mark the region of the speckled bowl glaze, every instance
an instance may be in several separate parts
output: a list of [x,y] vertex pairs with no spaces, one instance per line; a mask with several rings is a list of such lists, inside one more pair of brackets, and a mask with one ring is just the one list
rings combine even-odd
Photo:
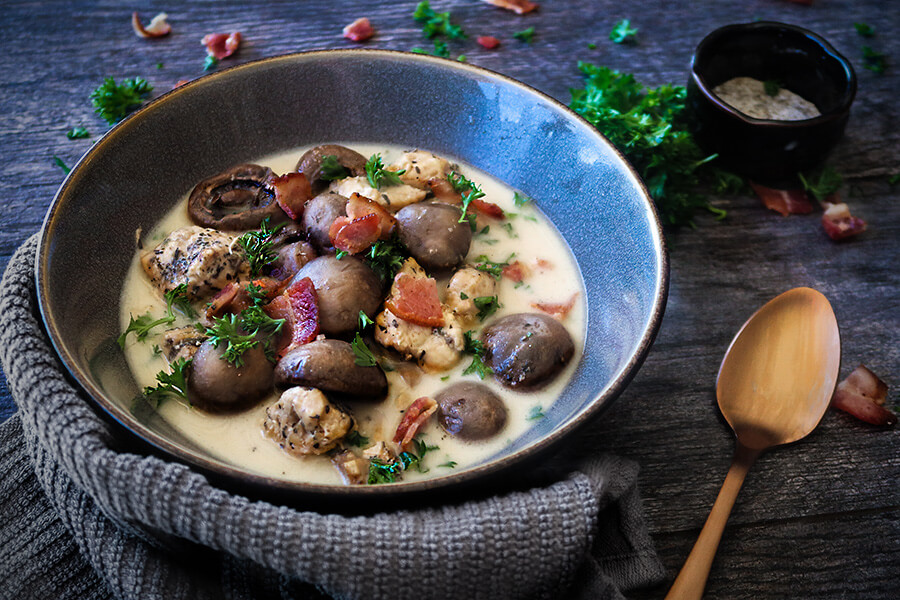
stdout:
[[[383,500],[446,499],[449,493],[504,481],[496,475],[507,473],[555,447],[607,407],[635,375],[657,333],[666,300],[668,267],[659,222],[643,184],[622,156],[594,128],[556,101],[514,80],[480,68],[433,57],[378,50],[342,50],[295,54],[265,59],[209,75],[167,93],[120,123],[94,145],[65,180],[46,216],[36,267],[40,306],[49,335],[65,366],[100,412],[153,451],[196,467],[221,485],[258,497],[275,497],[313,505],[371,507]],[[235,164],[301,146],[330,141],[376,143],[425,148],[470,164],[537,199],[539,208],[552,220],[578,260],[587,292],[588,322],[584,355],[569,386],[541,420],[498,455],[465,470],[424,481],[353,487],[293,483],[249,473],[196,447],[155,414],[134,416],[128,408],[139,390],[115,341],[119,331],[119,287],[134,249],[136,228],[150,229],[198,181]]]
[[[777,183],[786,181],[821,164],[842,136],[856,92],[857,80],[851,64],[822,37],[801,27],[777,22],[753,22],[722,27],[707,35],[697,47],[693,57],[687,92],[693,132],[699,144],[710,153],[717,153],[730,169],[759,181]],[[787,89],[814,103],[822,115],[814,118],[796,121],[758,119],[745,115],[723,101],[712,90],[719,85],[739,75],[762,80],[775,80]]]

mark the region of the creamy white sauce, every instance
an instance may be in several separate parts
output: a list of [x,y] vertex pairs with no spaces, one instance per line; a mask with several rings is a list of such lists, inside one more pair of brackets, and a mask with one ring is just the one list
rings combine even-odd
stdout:
[[714,88],[713,92],[725,102],[741,112],[753,118],[785,121],[804,120],[820,116],[820,112],[813,103],[782,87],[778,88],[777,92],[774,96],[767,93],[765,82],[748,77],[738,77],[725,82]]
[[[444,433],[433,417],[420,432],[426,444],[440,448],[427,453],[422,464],[428,472],[404,471],[403,481],[448,475],[484,461],[527,431],[536,421],[528,417],[550,406],[568,382],[582,355],[585,327],[585,298],[580,273],[568,247],[545,217],[530,203],[521,208],[514,205],[513,190],[476,169],[461,164],[460,171],[484,190],[485,199],[516,215],[505,221],[479,219],[480,228],[489,223],[489,233],[474,235],[468,260],[486,254],[493,262],[503,262],[512,254],[532,271],[520,286],[503,277],[496,291],[502,306],[486,323],[508,314],[536,311],[531,302],[565,303],[576,293],[576,303],[563,322],[575,342],[576,352],[568,366],[551,384],[533,393],[507,390],[489,376],[484,380],[504,401],[509,412],[505,429],[492,439],[481,443],[463,442]],[[256,473],[291,481],[339,484],[343,482],[327,455],[298,458],[288,454],[261,432],[266,408],[278,399],[278,392],[248,411],[231,415],[212,415],[177,401],[164,401],[158,412],[171,425],[217,459]],[[423,375],[411,389],[397,372],[388,372],[389,395],[382,403],[353,403],[351,407],[361,433],[373,441],[391,439],[405,408],[418,397],[434,394],[459,379],[477,380],[477,375],[462,376],[472,357],[465,354],[457,366],[447,372]],[[131,318],[149,312],[156,318],[164,315],[165,305],[160,293],[151,285],[140,264],[141,251],[135,254],[123,287],[120,320],[123,331]],[[159,327],[142,343],[129,336],[125,349],[126,358],[139,386],[154,386],[156,373],[169,367],[161,354],[152,352],[154,344],[159,344],[164,327]],[[186,198],[182,198],[149,235],[143,235],[144,251],[150,250],[170,232],[190,224],[186,209]],[[291,172],[305,148],[257,160],[277,173]],[[388,166],[404,150],[377,145],[351,143],[346,145],[368,157],[379,151]],[[543,269],[533,266],[539,258],[553,265]],[[439,281],[439,289],[445,289],[446,281]],[[171,327],[187,325],[179,321]],[[509,222],[512,232],[502,225]]]

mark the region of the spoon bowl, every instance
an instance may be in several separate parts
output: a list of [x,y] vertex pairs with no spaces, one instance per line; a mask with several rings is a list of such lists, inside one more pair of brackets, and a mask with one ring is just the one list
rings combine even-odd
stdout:
[[838,325],[830,303],[820,292],[809,288],[794,288],[771,300],[750,317],[734,338],[723,360],[717,379],[717,399],[721,412],[738,437],[734,459],[709,516],[688,558],[668,594],[667,599],[701,599],[715,553],[732,507],[746,475],[755,460],[766,449],[796,441],[806,436],[816,427],[828,407],[836,385],[840,366],[840,339]]

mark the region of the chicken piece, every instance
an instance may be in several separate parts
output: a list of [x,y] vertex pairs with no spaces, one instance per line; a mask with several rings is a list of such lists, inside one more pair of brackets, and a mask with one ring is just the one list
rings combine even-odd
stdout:
[[479,307],[474,302],[475,298],[496,296],[497,280],[488,273],[469,266],[465,266],[457,271],[452,277],[448,285],[445,305],[451,309],[461,324],[468,329],[474,327],[478,322]]
[[331,461],[341,476],[345,484],[350,485],[357,485],[368,483],[369,459],[356,455],[352,450],[346,449],[332,456]]
[[263,429],[265,434],[276,442],[288,453],[297,456],[322,454],[332,449],[353,427],[354,422],[351,416],[329,402],[323,393],[315,388],[294,387],[285,391],[277,402],[267,408]]
[[370,186],[366,177],[360,176],[358,177],[350,177],[335,181],[330,185],[329,190],[347,198],[351,197],[354,192],[375,201],[389,210],[394,212],[410,204],[419,202],[425,198],[427,194],[426,190],[419,189],[405,184],[394,186],[388,186],[377,189]]
[[390,464],[396,461],[397,457],[394,451],[383,441],[378,441],[367,448],[363,450],[363,456],[367,459],[371,460],[374,459],[386,464]]
[[187,296],[192,300],[204,300],[222,289],[230,282],[246,278],[249,272],[249,265],[234,236],[217,230],[194,226],[190,226],[173,231],[154,249],[142,257],[142,265],[154,285],[164,294],[182,284],[187,284]]
[[178,328],[166,330],[163,334],[163,338],[161,348],[170,364],[181,359],[192,359],[207,336],[201,332],[194,326]]
[[433,179],[445,179],[451,168],[449,161],[426,151],[414,150],[403,154],[397,162],[387,168],[392,171],[405,170],[399,177],[407,185],[423,190],[429,190],[428,180]]
[[[402,353],[406,359],[414,360],[426,371],[433,372],[447,370],[456,364],[465,345],[463,331],[452,310],[442,304],[444,325],[440,327],[431,327],[420,325],[404,320],[386,308],[376,317],[375,340],[383,346],[393,348]],[[398,277],[403,274],[419,279],[428,277],[425,271],[413,258],[408,258],[395,276],[395,280],[389,295],[397,294],[396,283]]]

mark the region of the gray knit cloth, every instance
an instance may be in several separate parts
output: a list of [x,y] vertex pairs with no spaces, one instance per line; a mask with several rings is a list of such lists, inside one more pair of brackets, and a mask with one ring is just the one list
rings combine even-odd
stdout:
[[607,455],[590,461],[553,483],[461,505],[353,517],[306,512],[234,495],[214,486],[187,466],[133,453],[68,382],[41,326],[34,290],[35,236],[19,248],[4,274],[0,296],[0,357],[19,413],[0,427],[0,598],[254,599],[279,598],[429,599],[434,598],[622,598],[621,591],[656,583],[664,574],[644,525],[636,483],[636,464]]

